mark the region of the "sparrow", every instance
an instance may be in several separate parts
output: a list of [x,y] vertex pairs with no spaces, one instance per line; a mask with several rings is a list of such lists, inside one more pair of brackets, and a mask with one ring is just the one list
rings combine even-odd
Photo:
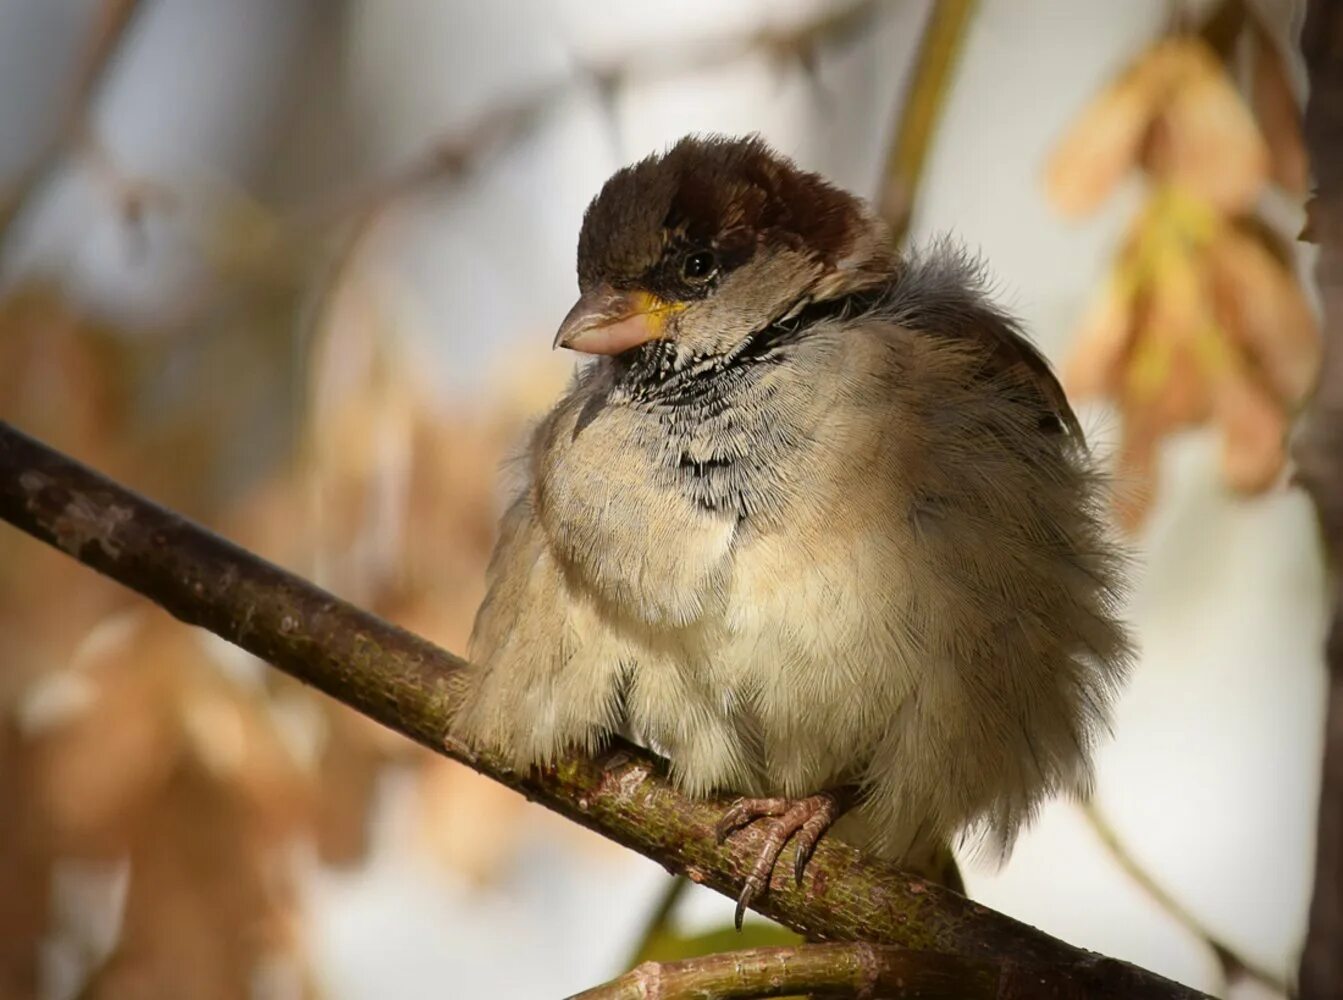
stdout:
[[690,137],[613,174],[585,211],[576,254],[580,298],[560,324],[554,345],[593,356],[533,434],[522,462],[524,483],[504,516],[470,645],[471,691],[453,735],[504,754],[519,768],[547,763],[569,749],[597,752],[614,733],[634,739],[665,757],[672,780],[691,796],[742,795],[724,815],[719,840],[751,822],[770,824],[736,914],[766,889],[782,849],[795,838],[798,880],[813,847],[833,823],[832,834],[959,888],[950,844],[981,845],[1005,857],[1016,834],[1049,795],[1086,792],[1092,751],[1129,663],[1130,647],[1119,617],[1123,561],[1105,523],[1104,485],[1057,379],[1018,325],[987,298],[982,266],[945,240],[918,254],[898,253],[885,226],[861,200],[772,151],[760,138]]

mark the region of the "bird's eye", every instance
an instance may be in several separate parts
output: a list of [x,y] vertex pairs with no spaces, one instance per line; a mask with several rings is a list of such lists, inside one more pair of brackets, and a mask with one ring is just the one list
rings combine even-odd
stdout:
[[697,251],[686,256],[682,265],[682,275],[687,281],[696,282],[702,282],[713,276],[717,269],[717,257],[710,251]]

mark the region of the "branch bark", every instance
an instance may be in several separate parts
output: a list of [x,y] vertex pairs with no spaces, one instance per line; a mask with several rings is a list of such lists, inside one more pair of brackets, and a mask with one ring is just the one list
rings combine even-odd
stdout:
[[[189,522],[0,422],[0,517],[148,597],[183,621],[204,627],[405,736],[460,761],[577,822],[734,899],[762,845],[763,830],[748,829],[721,848],[713,835],[722,804],[685,798],[669,784],[656,757],[620,740],[595,760],[575,755],[525,773],[512,770],[498,759],[443,737],[465,691],[462,660]],[[755,909],[814,939],[869,942],[951,954],[965,960],[1064,969],[1095,998],[1191,998],[1203,995],[1124,962],[1083,951],[947,890],[900,872],[827,837],[814,853],[801,886],[781,872]]]
[[[1294,451],[1299,479],[1313,499],[1326,552],[1336,574],[1343,555],[1343,1],[1311,0],[1300,39],[1311,89],[1305,112],[1305,137],[1317,187],[1309,208],[1308,228],[1320,246],[1316,275],[1324,309],[1324,351],[1319,380]],[[1301,1000],[1336,1000],[1343,997],[1343,595],[1335,582],[1325,656],[1329,679],[1315,879],[1307,939],[1300,966],[1299,985]]]
[[1047,969],[959,956],[854,942],[751,949],[666,963],[646,962],[611,982],[573,996],[569,1000],[759,1000],[813,993],[870,998],[879,996],[896,1000],[912,996],[925,1000],[1082,1000],[1093,995],[1090,983],[1074,979],[1070,970]]

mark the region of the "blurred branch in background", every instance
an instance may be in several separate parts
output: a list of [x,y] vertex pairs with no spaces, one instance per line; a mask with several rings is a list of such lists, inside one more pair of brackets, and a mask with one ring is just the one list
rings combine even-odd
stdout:
[[533,125],[580,88],[595,86],[601,93],[613,93],[633,83],[671,78],[728,64],[751,54],[762,53],[779,67],[796,66],[813,75],[819,50],[859,37],[880,14],[882,4],[874,0],[853,0],[824,7],[817,15],[791,26],[768,26],[737,36],[693,39],[684,43],[653,46],[616,59],[579,61],[569,76],[523,93],[485,110],[469,123],[434,142],[422,155],[391,175],[323,210],[318,217],[363,217],[401,196],[437,181],[452,180],[475,169],[498,150],[522,139]]
[[[747,921],[739,931],[732,921],[698,932],[688,932],[681,927],[676,912],[692,882],[685,875],[677,875],[671,879],[646,923],[638,946],[621,968],[632,969],[641,965],[664,966],[695,958],[712,955],[728,960],[733,956],[748,957],[750,953],[768,949],[789,950],[803,944],[806,939],[787,928],[771,921]],[[691,987],[695,982],[693,974],[685,980]],[[712,977],[713,971],[706,970],[705,974]]]
[[673,875],[666,884],[645,924],[639,940],[626,965],[632,967],[647,959],[652,951],[673,932],[676,911],[690,886],[690,880],[681,875]]
[[1328,684],[1322,781],[1318,822],[1316,869],[1307,940],[1299,968],[1300,1000],[1337,1000],[1343,996],[1343,593],[1336,578],[1343,560],[1343,4],[1336,0],[1311,0],[1300,38],[1311,89],[1305,115],[1305,137],[1315,177],[1315,191],[1308,207],[1308,229],[1319,246],[1316,275],[1324,310],[1324,360],[1295,450],[1299,479],[1312,498],[1334,577],[1329,631],[1325,649]]
[[[351,263],[385,211],[400,200],[434,185],[463,179],[525,139],[559,105],[581,89],[593,87],[607,96],[632,83],[668,78],[728,64],[747,55],[763,53],[778,67],[799,67],[813,77],[819,50],[857,38],[882,11],[878,0],[852,0],[823,8],[817,15],[792,25],[770,25],[736,36],[696,39],[680,45],[660,45],[616,59],[580,61],[566,77],[511,97],[473,116],[472,120],[444,135],[402,168],[374,182],[317,203],[289,218],[276,219],[280,230],[266,226],[269,237],[262,243],[224,249],[230,258],[245,253],[250,271],[286,275],[310,254],[294,252],[335,234],[335,243],[327,256],[325,270],[309,299],[308,317],[319,327],[326,307]],[[104,0],[93,43],[72,87],[73,96],[65,124],[0,203],[0,243],[20,213],[72,147],[84,146],[97,173],[116,199],[124,217],[134,229],[150,204],[173,205],[174,195],[166,184],[122,177],[109,153],[88,128],[89,105],[124,33],[143,0]]]
[[302,232],[336,226],[343,232],[314,300],[313,318],[318,321],[347,267],[384,212],[401,199],[433,185],[462,179],[527,137],[556,108],[581,88],[594,87],[607,98],[602,105],[611,110],[610,96],[631,83],[668,78],[725,65],[753,53],[764,53],[778,67],[798,66],[813,77],[818,51],[856,37],[878,16],[882,5],[874,0],[853,0],[823,8],[818,15],[788,27],[767,26],[735,37],[695,40],[681,45],[659,45],[614,60],[579,62],[569,76],[510,98],[476,115],[473,120],[438,139],[422,154],[392,174],[316,208],[299,221]]
[[[522,774],[443,736],[464,695],[463,661],[164,510],[0,422],[0,517],[152,599],[186,623],[201,625],[416,742],[437,749],[574,820],[718,891],[736,896],[766,834],[749,830],[727,849],[718,846],[714,832],[722,803],[686,799],[667,782],[655,757],[619,740],[598,760],[572,756]],[[911,946],[970,958],[1032,966],[1058,982],[1085,985],[1087,997],[1192,998],[1202,994],[1126,963],[1084,952],[956,894],[870,859],[848,846],[826,839],[819,844],[800,885],[781,874],[755,908],[811,937]]]
[[1229,987],[1241,978],[1248,978],[1285,997],[1291,993],[1288,984],[1269,970],[1245,958],[1213,933],[1182,903],[1171,894],[1142,864],[1129,850],[1093,798],[1081,806],[1084,816],[1112,859],[1163,909],[1191,933],[1207,945],[1220,965],[1225,983]]
[[45,184],[60,166],[66,154],[81,146],[91,146],[101,152],[102,148],[93,137],[90,121],[91,109],[103,80],[136,16],[146,4],[141,0],[101,0],[96,15],[92,36],[79,64],[59,125],[31,163],[9,190],[0,193],[0,248],[28,202]]
[[905,99],[901,106],[885,168],[877,206],[882,217],[888,222],[897,243],[903,242],[909,228],[925,163],[931,148],[937,124],[953,80],[954,70],[977,5],[977,0],[940,0],[932,4]]

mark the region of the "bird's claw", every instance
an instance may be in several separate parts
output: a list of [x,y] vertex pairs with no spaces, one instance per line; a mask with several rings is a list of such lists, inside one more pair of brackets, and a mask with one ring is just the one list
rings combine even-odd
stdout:
[[791,838],[797,840],[793,874],[798,884],[802,883],[806,865],[822,835],[844,811],[847,805],[841,793],[824,792],[800,799],[772,798],[743,798],[736,801],[723,815],[715,829],[718,842],[722,844],[731,833],[760,819],[772,819],[761,849],[745,881],[737,903],[734,920],[736,928],[740,931],[746,908],[767,890],[772,873],[783,850]]
[[731,833],[761,818],[782,816],[794,800],[782,798],[739,798],[724,813],[715,827],[716,840],[719,845],[723,844]]

